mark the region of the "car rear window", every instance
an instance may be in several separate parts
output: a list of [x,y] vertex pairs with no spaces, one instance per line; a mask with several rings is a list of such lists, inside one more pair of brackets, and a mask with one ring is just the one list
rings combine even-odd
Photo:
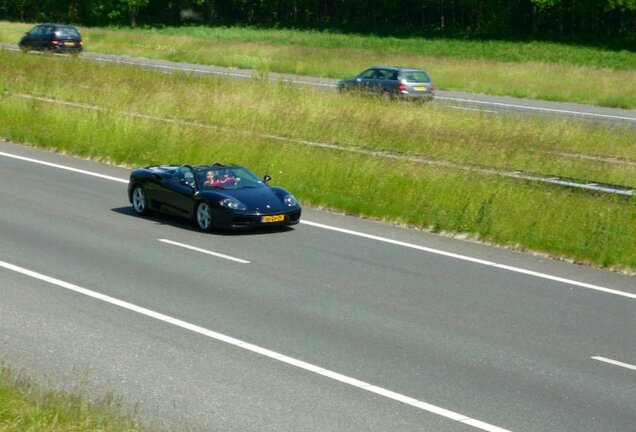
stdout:
[[58,37],[79,37],[79,33],[78,32],[75,28],[69,27],[58,27],[55,32]]
[[426,72],[422,71],[406,71],[402,73],[402,78],[410,82],[431,82],[430,78]]

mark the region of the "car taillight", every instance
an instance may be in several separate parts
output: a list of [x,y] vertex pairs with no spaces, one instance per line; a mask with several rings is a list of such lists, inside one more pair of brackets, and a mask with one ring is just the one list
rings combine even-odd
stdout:
[[431,84],[430,87],[430,92],[434,92],[435,90],[435,88],[433,84]]
[[58,45],[59,43],[59,41],[57,40],[53,40],[52,43],[52,45]]
[[406,84],[402,83],[401,83],[397,86],[399,92],[404,94],[408,93],[408,88]]
[[81,46],[83,46],[83,42],[81,39],[79,42],[80,47]]

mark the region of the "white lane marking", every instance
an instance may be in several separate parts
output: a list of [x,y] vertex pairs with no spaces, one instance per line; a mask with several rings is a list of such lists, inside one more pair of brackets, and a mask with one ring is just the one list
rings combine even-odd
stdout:
[[450,97],[436,96],[435,99],[439,99],[452,101],[465,102],[486,105],[529,110],[534,111],[541,111],[550,112],[573,115],[585,116],[612,119],[632,121],[636,121],[636,118],[624,116],[602,114],[553,108],[538,107],[497,102],[483,101]]
[[9,263],[0,260],[0,267],[87,296],[184,329],[237,347],[281,362],[340,382],[362,390],[368,391],[382,396],[446,418],[460,422],[488,432],[511,432],[507,430],[422,401],[412,398],[330,370],[285,355],[200,326],[100,293]]
[[[620,291],[582,282],[550,275],[480,259],[408,243],[350,230],[322,224],[301,219],[300,223],[323,229],[339,232],[395,245],[458,259],[497,268],[559,282],[634,299],[636,299],[636,294]],[[0,152],[0,156],[5,156],[76,172],[84,174],[116,181],[128,184],[128,180],[123,180],[118,178],[107,176],[73,168],[67,166],[49,163],[34,159],[17,156],[2,152]]]
[[305,220],[300,220],[301,223],[319,228],[343,233],[404,247],[418,250],[470,262],[536,277],[599,291],[634,299],[636,299],[636,294],[616,290],[573,280],[550,275],[521,268],[506,265],[454,253],[444,251],[401,241],[385,238],[356,231],[326,225]]
[[625,363],[607,358],[599,356],[595,356],[590,358],[599,361],[629,369],[634,370],[636,371],[636,365],[632,365],[627,363]]
[[446,108],[463,110],[470,111],[474,111],[490,113],[498,114],[499,113],[498,111],[475,108],[461,107],[460,106],[446,105]]
[[245,264],[249,263],[249,261],[242,259],[223,254],[211,251],[193,246],[166,239],[158,239],[158,241],[180,247],[202,253],[233,261]]
[[3,152],[0,152],[0,156],[3,156],[16,159],[38,164],[83,174],[96,177],[119,182],[124,183],[128,183],[128,180],[124,180],[119,178],[88,171],[70,167],[68,166],[52,163],[44,161],[21,156],[11,154]]

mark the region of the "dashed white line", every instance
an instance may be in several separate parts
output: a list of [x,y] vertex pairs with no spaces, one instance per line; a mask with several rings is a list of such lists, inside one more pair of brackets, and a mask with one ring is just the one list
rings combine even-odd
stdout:
[[106,295],[9,263],[0,260],[0,267],[93,298],[122,308],[184,329],[278,361],[337,381],[384,397],[476,428],[488,432],[510,432],[510,431],[446,409],[353,378],[285,355],[241,340],[143,307]]
[[606,363],[636,371],[636,365],[634,365],[618,361],[603,357],[599,356],[590,357],[592,358],[592,359]]
[[234,257],[216,252],[211,251],[193,246],[178,242],[166,239],[158,239],[158,241],[198,252],[237,262],[245,264],[249,263],[249,261],[240,258]]

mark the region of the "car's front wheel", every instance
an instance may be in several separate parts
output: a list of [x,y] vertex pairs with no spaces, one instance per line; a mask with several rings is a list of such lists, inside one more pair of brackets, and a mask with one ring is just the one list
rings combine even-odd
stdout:
[[147,196],[145,190],[142,186],[138,185],[134,187],[132,194],[132,205],[135,212],[139,215],[145,215],[148,211],[148,203]]
[[202,202],[197,206],[195,218],[198,226],[202,231],[210,231],[212,227],[212,213],[210,208],[208,204],[204,202]]

